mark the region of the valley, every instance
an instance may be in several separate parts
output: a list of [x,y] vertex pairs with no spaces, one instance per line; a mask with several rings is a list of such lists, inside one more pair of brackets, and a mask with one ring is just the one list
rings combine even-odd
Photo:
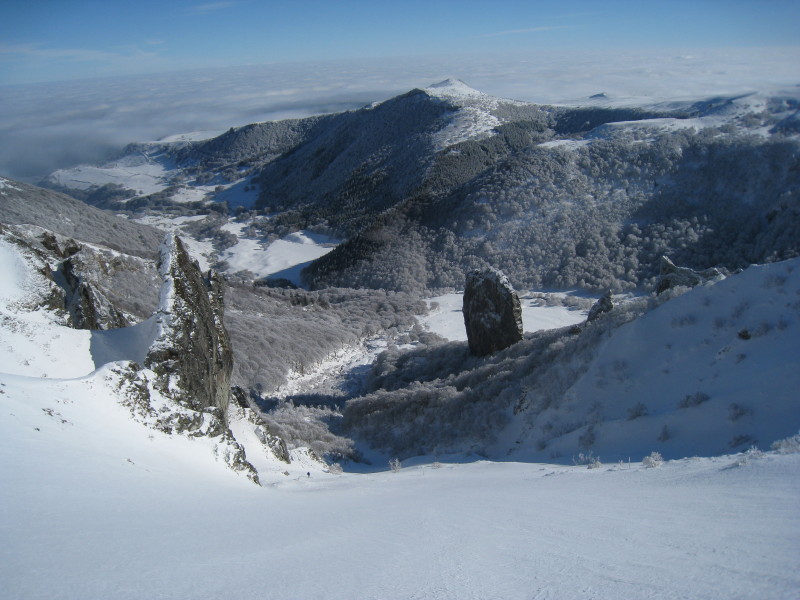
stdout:
[[[798,551],[800,291],[800,98],[794,88],[671,102],[594,96],[577,105],[542,105],[496,98],[451,79],[353,110],[231,128],[217,135],[181,135],[129,145],[106,162],[56,170],[38,186],[0,177],[0,412],[3,548],[0,575],[9,597],[326,598],[788,597],[800,584],[792,562]],[[520,341],[484,356],[470,352],[462,307],[469,273],[503,273],[519,300]],[[662,255],[680,266],[668,277]]]

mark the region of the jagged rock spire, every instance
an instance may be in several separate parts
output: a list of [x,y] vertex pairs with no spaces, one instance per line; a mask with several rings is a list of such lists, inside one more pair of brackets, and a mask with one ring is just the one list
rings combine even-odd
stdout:
[[159,271],[162,278],[158,316],[158,334],[145,359],[145,365],[164,377],[168,377],[182,393],[184,401],[194,409],[217,407],[226,415],[230,397],[230,379],[233,363],[230,341],[222,321],[224,312],[222,283],[217,274],[211,271],[204,277],[196,262],[192,261],[179,238],[170,232],[160,247]]

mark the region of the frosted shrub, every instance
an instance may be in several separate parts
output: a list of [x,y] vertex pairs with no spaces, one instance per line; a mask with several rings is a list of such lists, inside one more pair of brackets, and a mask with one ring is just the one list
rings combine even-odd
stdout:
[[655,468],[660,467],[663,463],[663,459],[662,455],[658,452],[655,451],[643,458],[642,463],[645,468]]
[[695,407],[709,400],[710,396],[703,392],[697,392],[694,394],[686,395],[679,403],[679,408],[686,408]]
[[401,467],[401,462],[397,457],[389,461],[389,466],[393,473],[397,473],[401,470],[402,466]]
[[764,453],[759,449],[755,446],[751,446],[747,451],[741,454],[735,461],[732,466],[736,467],[743,466],[749,463],[751,460],[756,459],[763,457]]
[[594,469],[602,467],[602,462],[601,462],[599,457],[595,457],[590,460],[590,461],[587,466],[588,469]]
[[640,417],[647,415],[647,408],[642,402],[638,402],[638,403],[628,409],[628,420],[634,420]]
[[602,463],[599,457],[594,456],[591,451],[587,453],[579,453],[577,457],[573,457],[573,463],[576,465],[586,465],[588,469],[593,469],[601,467]]
[[785,454],[800,453],[800,433],[774,442],[771,446],[772,450],[780,454]]
[[329,465],[328,469],[330,474],[339,475],[343,473],[343,469],[340,463],[336,462],[338,463],[333,463]]

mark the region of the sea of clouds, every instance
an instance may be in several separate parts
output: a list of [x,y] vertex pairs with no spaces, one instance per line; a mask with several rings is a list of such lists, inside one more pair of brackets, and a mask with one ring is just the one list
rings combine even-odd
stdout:
[[741,49],[727,50],[666,50],[658,52],[540,52],[523,54],[438,56],[301,63],[267,64],[122,77],[9,86],[0,86],[0,174],[35,183],[55,169],[104,160],[130,142],[154,140],[177,134],[200,131],[214,133],[245,124],[353,109],[452,77],[490,95],[541,103],[581,104],[594,94],[604,93],[612,104],[638,104],[699,99],[711,96],[779,89],[796,96],[800,91],[800,65],[797,48]]

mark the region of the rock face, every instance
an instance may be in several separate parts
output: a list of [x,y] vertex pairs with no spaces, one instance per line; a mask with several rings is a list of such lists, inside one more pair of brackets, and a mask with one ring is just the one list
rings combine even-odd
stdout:
[[669,289],[680,286],[692,287],[706,281],[723,277],[725,276],[719,269],[712,268],[701,271],[695,271],[689,268],[676,266],[668,257],[662,255],[660,265],[660,271],[655,290],[657,295]]
[[162,381],[162,387],[181,391],[179,401],[195,410],[217,408],[223,418],[227,413],[230,396],[230,378],[233,366],[233,356],[229,338],[223,324],[223,285],[218,275],[212,271],[203,277],[198,266],[190,258],[179,238],[173,234],[169,234],[160,248],[159,270],[162,280],[159,309],[156,314],[159,332],[145,359],[145,366],[156,372]]
[[73,326],[78,329],[103,330],[126,327],[131,324],[121,312],[98,290],[82,276],[80,266],[80,259],[73,254],[61,263],[57,272],[61,276],[66,292],[66,309],[70,316]]
[[84,254],[89,251],[73,239],[63,237],[38,227],[29,225],[15,226],[0,225],[0,235],[24,251],[29,261],[39,273],[45,277],[50,290],[42,302],[43,307],[55,311],[66,319],[65,325],[78,329],[111,329],[130,325],[126,318],[88,277]]
[[501,272],[491,269],[481,271],[474,271],[467,276],[463,302],[463,312],[470,351],[476,356],[485,356],[503,349],[521,340],[523,335],[522,315],[520,301],[507,278]]
[[603,313],[610,312],[614,306],[611,291],[608,291],[592,306],[587,316],[587,321],[592,321],[600,317]]

